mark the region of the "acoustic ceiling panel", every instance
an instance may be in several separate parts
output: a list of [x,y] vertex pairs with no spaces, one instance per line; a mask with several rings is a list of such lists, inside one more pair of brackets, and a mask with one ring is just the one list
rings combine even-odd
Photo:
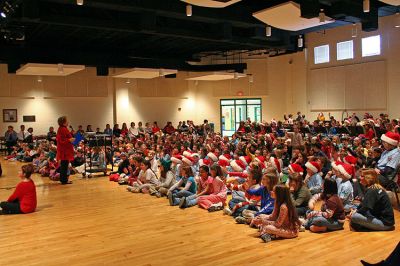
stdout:
[[67,76],[85,69],[85,66],[81,65],[74,65],[52,64],[40,64],[28,63],[21,67],[16,73],[18,75],[25,75],[48,76]]
[[151,79],[163,76],[172,74],[176,74],[178,72],[177,70],[167,69],[158,69],[138,68],[134,68],[118,73],[112,77],[117,78],[122,78],[143,79]]
[[291,1],[284,3],[253,13],[253,16],[263,22],[276,28],[291,31],[298,31],[334,22],[334,20],[327,16],[325,16],[325,22],[320,22],[319,18],[311,18],[309,19],[301,17],[300,5],[294,2]]
[[189,78],[186,80],[201,81],[219,81],[226,80],[243,78],[247,76],[246,74],[237,73],[219,72],[213,72],[215,73]]
[[223,8],[233,4],[242,1],[240,0],[180,0],[182,1],[193,5],[205,7],[214,8]]

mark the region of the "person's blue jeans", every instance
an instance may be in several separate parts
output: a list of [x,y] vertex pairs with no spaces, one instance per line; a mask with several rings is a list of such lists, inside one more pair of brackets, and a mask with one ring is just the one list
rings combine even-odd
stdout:
[[374,217],[375,218],[369,218],[357,212],[355,212],[351,217],[351,224],[355,224],[367,229],[374,231],[389,231],[394,229],[394,226],[390,226],[386,225],[380,220]]
[[193,194],[195,195],[193,195],[186,197],[186,207],[191,207],[197,205],[198,201],[198,199],[197,195]]
[[174,190],[173,197],[173,205],[178,205],[180,201],[181,198],[184,197],[188,197],[192,195],[193,195],[195,194],[191,192],[186,190],[182,190],[175,192]]
[[315,216],[308,220],[306,225],[306,229],[309,229],[312,225],[320,227],[326,227],[327,229],[327,231],[334,231],[343,229],[343,227],[344,223],[339,222],[338,220],[330,219],[326,219],[325,217],[319,216]]

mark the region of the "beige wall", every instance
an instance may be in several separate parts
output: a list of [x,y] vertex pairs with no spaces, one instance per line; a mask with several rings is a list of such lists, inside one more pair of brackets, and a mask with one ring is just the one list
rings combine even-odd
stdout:
[[[379,30],[371,32],[361,32],[361,25],[357,23],[357,37],[352,38],[352,25],[345,26],[327,30],[323,32],[315,32],[306,35],[307,55],[309,59],[307,63],[307,107],[308,115],[314,118],[319,111],[324,111],[325,115],[329,112],[341,119],[342,110],[348,110],[362,116],[363,113],[368,112],[376,115],[383,112],[388,113],[390,117],[400,117],[400,107],[398,103],[400,96],[399,86],[400,82],[400,29],[394,27],[394,16],[379,18]],[[361,38],[381,34],[381,55],[362,58],[361,43]],[[336,43],[353,39],[354,59],[338,61],[336,59]],[[314,46],[329,44],[330,48],[330,63],[314,65]]]
[[[7,70],[6,65],[0,65],[0,103],[1,109],[17,109],[18,117],[18,123],[4,123],[2,118],[0,118],[0,128],[3,133],[9,124],[19,128],[19,125],[24,124],[28,127],[33,127],[36,134],[46,133],[49,126],[57,126],[57,118],[61,115],[66,115],[70,118],[70,123],[75,127],[80,124],[84,125],[91,124],[94,128],[99,127],[104,128],[105,122],[112,122],[112,89],[111,78],[103,77],[96,77],[95,70],[91,68],[65,78],[51,77],[42,77],[42,82],[38,82],[36,76],[19,76],[7,74]],[[23,115],[36,115],[36,122],[32,123],[23,123]]]

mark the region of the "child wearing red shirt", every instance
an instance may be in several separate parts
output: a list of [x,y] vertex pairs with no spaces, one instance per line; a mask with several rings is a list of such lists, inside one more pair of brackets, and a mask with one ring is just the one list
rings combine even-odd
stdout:
[[36,192],[36,188],[34,183],[29,176],[34,172],[34,168],[32,164],[21,166],[22,172],[20,175],[20,177],[22,180],[17,186],[14,192],[8,199],[6,202],[1,202],[0,205],[3,214],[9,214],[30,213],[35,211],[37,204]]

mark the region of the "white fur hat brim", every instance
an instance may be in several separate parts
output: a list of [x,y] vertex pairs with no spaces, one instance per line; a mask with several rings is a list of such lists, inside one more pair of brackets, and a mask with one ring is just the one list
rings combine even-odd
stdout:
[[315,173],[319,172],[318,171],[318,169],[313,165],[309,162],[308,161],[305,165],[306,167]]

